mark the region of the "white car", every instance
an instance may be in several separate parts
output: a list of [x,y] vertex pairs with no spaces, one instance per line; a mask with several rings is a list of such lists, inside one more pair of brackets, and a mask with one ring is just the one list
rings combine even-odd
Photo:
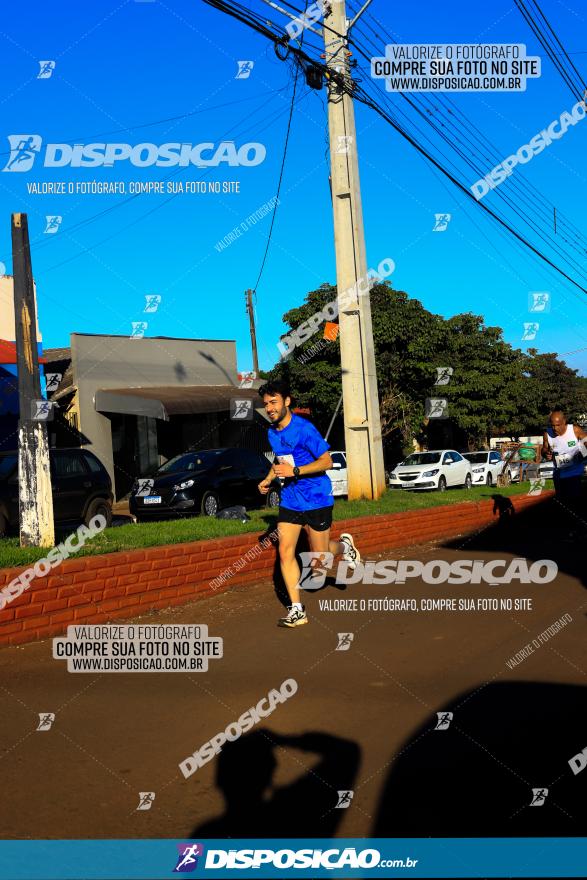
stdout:
[[459,453],[454,450],[439,450],[413,453],[393,468],[389,482],[390,487],[407,490],[424,489],[437,489],[444,492],[448,487],[463,486],[468,489],[472,486],[471,464]]
[[333,451],[331,454],[333,464],[332,468],[326,472],[332,483],[332,496],[346,496],[348,493],[347,468],[346,454],[342,451]]
[[476,451],[462,454],[471,463],[473,484],[484,484],[490,486],[497,485],[497,480],[503,469],[504,465],[500,452],[496,450],[489,451]]

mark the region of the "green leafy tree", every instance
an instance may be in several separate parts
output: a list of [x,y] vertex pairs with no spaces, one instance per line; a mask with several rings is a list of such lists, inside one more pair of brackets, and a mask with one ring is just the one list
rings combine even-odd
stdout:
[[[519,435],[540,430],[551,407],[558,402],[572,415],[587,411],[587,381],[552,354],[539,354],[532,348],[527,354],[505,342],[501,328],[485,325],[482,316],[466,313],[446,319],[425,309],[421,303],[384,282],[375,284],[371,291],[371,307],[382,431],[385,444],[398,459],[412,449],[414,439],[429,442],[435,427],[425,418],[424,405],[427,397],[447,397],[449,410],[449,422],[459,439],[458,446],[487,446],[492,435],[503,434],[516,439]],[[324,324],[320,324],[316,332],[270,371],[268,377],[288,378],[297,405],[311,407],[313,419],[321,430],[325,431],[338,405],[342,390],[339,340],[329,341],[324,338]],[[290,333],[336,298],[336,288],[328,283],[308,293],[302,305],[287,312],[283,317]],[[435,386],[438,367],[451,367],[453,372],[448,385]]]
[[570,421],[575,420],[577,416],[587,411],[587,379],[578,375],[578,371],[569,367],[553,353],[540,353],[535,349],[529,349],[525,367],[527,395],[531,403],[526,417],[534,429],[543,430],[548,414],[556,405],[561,406]]
[[519,383],[523,380],[522,371],[525,359],[521,351],[514,349],[503,340],[501,328],[484,325],[483,317],[467,313],[454,316],[444,322],[445,344],[443,355],[454,371],[449,385],[442,389],[448,401],[450,419],[463,431],[468,448],[489,445],[490,436],[506,424],[513,433],[524,429],[519,414]]

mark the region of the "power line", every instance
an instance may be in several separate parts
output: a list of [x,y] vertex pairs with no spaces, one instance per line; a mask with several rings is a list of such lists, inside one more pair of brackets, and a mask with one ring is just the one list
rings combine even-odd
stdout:
[[[145,193],[139,192],[131,195],[100,211],[81,220],[67,228],[67,233],[73,232],[91,224],[111,213],[141,197]],[[222,135],[221,140],[231,134],[236,137],[236,130],[243,122],[247,121],[271,102],[276,95],[284,89],[280,89],[276,92],[272,93],[264,103],[249,113]],[[49,240],[42,234],[31,244],[35,245],[35,253],[47,247],[55,247],[58,241],[54,236]],[[165,183],[180,174],[186,169],[179,167],[162,178]],[[279,110],[272,122],[283,115],[284,110]],[[240,133],[242,135],[255,126],[250,126]],[[148,210],[147,214],[152,213]]]
[[587,289],[580,284],[554,263],[522,235],[485,204],[477,201],[469,189],[447,170],[426,150],[369,97],[361,88],[359,94],[355,93],[355,98],[371,108],[376,112],[416,149],[423,155],[439,170],[462,192],[502,226],[506,229],[537,256],[549,265],[576,287],[587,294]]
[[[261,23],[263,19],[256,13],[236,2],[231,5],[225,0],[201,0],[205,3],[240,21],[266,37],[274,43],[275,47],[280,46],[282,50],[286,52],[286,56],[280,56],[282,61],[291,52],[299,61],[322,71],[323,75],[329,76],[336,82],[343,82],[344,76],[329,68],[319,60],[311,57],[300,47],[295,45],[289,40],[289,36],[280,25],[270,22],[279,34],[273,32]],[[302,14],[302,10],[297,10]]]
[[[553,248],[564,260],[572,265],[574,269],[587,278],[587,275],[574,259],[567,256],[557,244],[553,244],[525,215],[521,213],[515,205],[511,203],[508,197],[501,192],[499,195],[514,212],[519,217],[527,223],[537,233],[539,237]],[[474,168],[469,158],[457,147],[441,132],[437,128],[433,123],[430,123],[435,131],[461,156],[467,164]],[[395,120],[395,125],[405,132],[405,128]],[[446,161],[454,167],[454,164],[440,151]],[[474,199],[474,197],[467,188],[467,195]],[[422,133],[416,126],[416,130],[422,135]],[[426,140],[430,141],[430,139],[423,135]],[[482,209],[487,206],[481,204]],[[475,168],[475,173],[479,173]],[[521,241],[526,239],[519,238]],[[496,218],[499,215],[495,214]],[[438,149],[435,144],[435,148]]]
[[[536,233],[541,240],[547,244],[578,273],[584,275],[587,281],[587,274],[574,258],[566,254],[558,242],[552,240],[550,236],[546,235],[542,230],[532,219],[532,214],[527,214],[519,210],[516,204],[512,202],[506,192],[498,191],[498,197],[524,222]],[[479,171],[473,163],[469,155],[454,144],[452,140],[435,125],[433,121],[425,118],[434,130],[463,160],[479,176]],[[406,98],[408,104],[414,108],[419,114],[423,116],[422,112],[410,99]],[[454,163],[440,150],[441,155],[454,167]],[[430,142],[430,139],[425,136],[417,126],[413,127]],[[534,203],[530,200],[530,211],[534,210]],[[438,147],[434,145],[437,152]]]
[[[520,212],[515,204],[512,204],[508,197],[506,192],[499,192],[498,195],[508,206],[512,210],[528,225],[533,229],[540,238],[544,241],[561,257],[577,271],[581,274],[584,274],[582,269],[577,263],[575,259],[564,252],[558,241],[554,241],[551,237],[544,235],[542,229],[538,228],[531,218],[536,212],[537,208],[536,202],[527,195],[523,188],[521,192],[524,199],[529,202],[529,214]],[[470,150],[468,147],[466,155],[454,145],[453,141],[448,138],[446,134],[439,130],[432,120],[428,118],[422,110],[407,96],[402,94],[401,97],[427,121],[432,127],[461,157],[469,166],[475,168],[469,155]],[[363,51],[361,45],[353,38],[353,44],[358,50],[362,54],[369,59],[369,56]],[[388,106],[391,105],[387,94],[382,93],[380,89],[376,89]],[[587,252],[583,243],[579,241],[579,246],[584,253]],[[572,231],[569,234],[577,240],[577,234]],[[551,221],[551,216],[548,214],[547,223],[547,228]],[[481,177],[482,175],[476,168],[474,172]],[[467,136],[468,143],[475,147]],[[517,180],[515,185],[519,189]],[[449,108],[448,113],[453,115]],[[525,240],[520,236],[520,241]],[[393,41],[393,39],[390,35],[389,39]],[[566,241],[563,235],[556,238],[562,237]],[[480,206],[484,208],[485,204]],[[375,35],[380,39],[378,34]],[[427,113],[431,112],[426,110]]]
[[[479,139],[483,140],[495,157],[487,159],[487,153],[483,159],[494,163],[496,158],[501,162],[501,156],[498,150],[488,139],[466,116],[449,97],[438,96],[438,104],[431,98],[424,94],[420,100],[425,106],[425,113],[429,115],[439,114],[444,121],[440,123],[442,127],[452,126],[452,132],[458,132],[456,127],[459,123],[465,130],[471,133],[471,138],[466,132],[464,136],[469,145],[466,149],[472,148],[481,155]],[[505,182],[506,186],[515,189],[528,203],[532,214],[543,213],[546,229],[550,224],[553,212],[540,208],[543,202],[552,209],[556,208],[534,185],[527,181],[522,181],[516,176],[512,176]],[[574,239],[577,245],[583,252],[587,254],[587,240],[580,230],[558,211],[558,219],[564,223],[567,235]],[[378,40],[382,39],[381,35],[369,24],[368,15],[361,24],[368,28]],[[382,24],[373,15],[373,19],[390,42],[396,42]],[[525,192],[527,188],[537,195],[539,199],[534,199]],[[374,44],[364,33],[360,32],[363,38]],[[387,95],[381,92],[386,98],[388,105],[391,103]],[[401,97],[408,101],[407,96],[400,92]],[[418,104],[418,100],[414,95],[413,100]],[[461,117],[457,120],[456,114]],[[453,121],[448,117],[453,117]]]
[[[267,92],[261,94],[239,98],[238,100],[226,102],[208,107],[198,108],[185,113],[148,122],[136,124],[82,136],[68,137],[63,138],[63,141],[68,143],[72,142],[77,144],[82,141],[88,142],[96,138],[119,133],[133,131],[148,127],[152,127],[169,122],[179,121],[203,113],[225,108],[226,107],[261,98],[266,96]],[[272,90],[270,94],[272,96],[285,90],[287,86],[277,90]],[[11,154],[11,150],[0,151],[0,156],[7,156]]]
[[299,71],[299,64],[296,63],[292,93],[282,158],[279,176],[276,194],[276,201],[274,205],[265,249],[260,268],[253,290],[255,296],[263,273],[267,258],[272,237],[283,177],[290,135]]
[[[115,232],[83,249],[78,253],[44,270],[46,272],[52,271],[74,260],[100,246],[143,220],[148,216],[160,209],[177,197],[181,193],[175,193]],[[140,194],[135,194],[111,207],[83,221],[72,229],[78,228],[82,225],[86,225],[113,211],[140,196]],[[271,125],[287,111],[282,109],[268,122],[265,128]],[[295,102],[299,103],[308,96],[309,91],[305,91]],[[167,180],[184,170],[180,169],[168,176]],[[201,180],[211,169],[207,168],[199,178]],[[244,119],[232,128],[238,127]],[[264,128],[256,129],[260,133]],[[41,249],[42,245],[38,245],[37,250]],[[245,118],[250,119],[250,114]]]
[[[569,56],[560,40],[545,16],[537,1],[533,0],[536,12],[531,9],[530,3],[526,4],[523,0],[515,0],[516,5],[548,55],[553,64],[572,93],[578,100],[582,100],[586,88],[584,80],[574,63]],[[553,47],[558,46],[562,52],[556,52]],[[544,24],[539,21],[536,11],[541,18]],[[568,63],[565,67],[564,59]]]
[[[467,118],[450,99],[442,99],[439,95],[437,107],[432,99],[425,95],[420,100],[433,109],[425,109],[425,114],[440,113],[445,122],[456,132],[455,123],[457,122],[454,112],[447,105],[447,101],[462,118],[459,124],[470,131],[473,138],[477,139],[482,138],[498,159],[502,159],[497,149],[477,127],[472,123]],[[514,188],[526,200],[533,215],[540,212],[544,215],[546,229],[551,224],[552,212],[541,208],[542,201],[550,205],[551,210],[555,207],[534,186],[526,181],[519,180],[518,176],[514,176],[506,182],[506,187]],[[587,254],[587,240],[578,229],[558,212],[566,227],[566,234],[577,241],[577,246]],[[480,146],[469,137],[466,132],[465,137],[469,145],[466,149],[472,149],[480,153]],[[365,24],[378,40],[382,38],[365,19]],[[379,22],[376,22],[391,42],[395,42],[392,37]],[[534,199],[525,193],[525,189],[530,189],[538,196],[539,200]],[[443,110],[455,119],[454,123],[447,117],[443,115]],[[412,101],[405,94],[400,93],[401,97],[408,102]],[[389,104],[389,100],[385,92],[385,98]],[[445,128],[445,123],[440,122],[441,126]],[[488,161],[496,161],[490,157]],[[476,174],[482,173],[475,169]],[[415,96],[412,100],[417,102]],[[430,119],[425,120],[431,124]]]
[[[454,174],[449,171],[404,128],[392,115],[381,108],[377,102],[370,97],[363,87],[359,86],[352,80],[344,81],[344,78],[337,78],[339,85],[367,106],[373,109],[450,180],[471,200],[503,227],[521,243],[573,285],[586,294],[587,289],[569,275],[536,247],[506,221],[485,204],[477,200],[470,191]],[[260,31],[259,26],[254,22],[250,22],[247,14],[249,10],[242,11],[233,9],[225,0],[205,0],[203,1],[217,8]],[[324,75],[336,78],[336,73],[301,50],[288,44],[289,48],[300,58],[321,69]],[[276,43],[283,42],[284,36],[281,40],[266,28],[260,32]]]
[[563,62],[558,55],[554,53],[552,44],[547,35],[541,29],[538,23],[528,8],[520,0],[515,0],[516,5],[527,23],[536,36],[553,65],[574,96],[575,94],[575,87],[570,76],[566,70]]
[[537,0],[533,0],[535,6],[554,39],[560,48],[562,53],[566,58],[570,66],[574,72],[583,90],[585,89],[585,83],[580,73],[564,47],[561,41],[546,18]]

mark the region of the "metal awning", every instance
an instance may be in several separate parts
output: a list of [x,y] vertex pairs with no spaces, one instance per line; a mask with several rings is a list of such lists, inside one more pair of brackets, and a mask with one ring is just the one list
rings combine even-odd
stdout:
[[220,412],[229,412],[232,399],[253,400],[257,405],[256,410],[261,409],[262,404],[257,390],[240,388],[236,386],[160,386],[158,387],[133,387],[113,389],[99,389],[95,392],[94,403],[96,411],[104,413],[116,413],[151,417],[168,421],[170,416]]

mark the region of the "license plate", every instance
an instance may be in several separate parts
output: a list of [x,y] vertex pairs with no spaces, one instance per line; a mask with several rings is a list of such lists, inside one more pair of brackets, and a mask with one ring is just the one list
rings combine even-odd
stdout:
[[160,504],[161,502],[161,496],[146,496],[143,500],[144,504]]

